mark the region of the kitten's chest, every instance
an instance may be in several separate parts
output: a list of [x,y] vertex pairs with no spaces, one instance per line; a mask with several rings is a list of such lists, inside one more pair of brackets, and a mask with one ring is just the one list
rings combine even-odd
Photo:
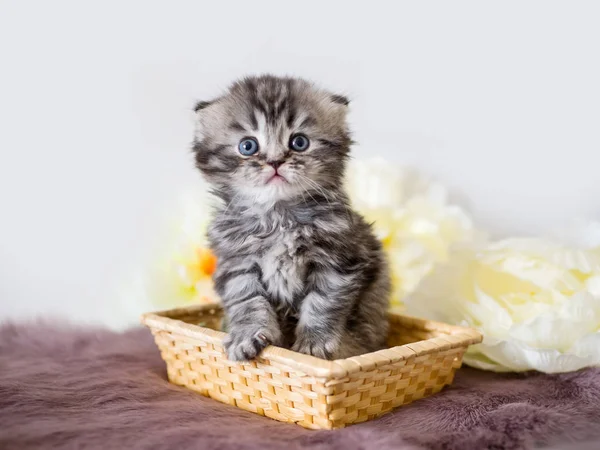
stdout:
[[274,300],[286,304],[291,304],[294,300],[303,290],[306,273],[308,241],[306,235],[300,230],[283,230],[271,236],[263,242],[262,251],[258,262],[262,270],[263,280],[265,287]]

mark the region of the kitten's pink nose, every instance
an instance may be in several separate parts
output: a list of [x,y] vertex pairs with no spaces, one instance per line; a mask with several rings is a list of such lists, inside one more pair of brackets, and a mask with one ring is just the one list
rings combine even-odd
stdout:
[[285,162],[283,161],[271,161],[267,163],[274,168],[277,172],[277,169]]

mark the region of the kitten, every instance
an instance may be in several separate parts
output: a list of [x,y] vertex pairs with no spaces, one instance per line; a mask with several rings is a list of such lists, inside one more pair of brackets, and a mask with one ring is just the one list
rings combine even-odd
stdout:
[[261,76],[246,78],[234,83],[225,94],[213,101],[197,103],[194,150],[197,167],[211,185],[213,192],[222,202],[209,228],[209,244],[219,260],[213,281],[226,311],[229,333],[225,343],[229,360],[243,361],[255,358],[269,343],[325,359],[337,359],[377,350],[384,346],[387,333],[387,308],[390,289],[388,269],[380,244],[364,219],[350,208],[348,198],[342,187],[345,167],[352,141],[346,120],[348,99],[326,92],[301,79]]

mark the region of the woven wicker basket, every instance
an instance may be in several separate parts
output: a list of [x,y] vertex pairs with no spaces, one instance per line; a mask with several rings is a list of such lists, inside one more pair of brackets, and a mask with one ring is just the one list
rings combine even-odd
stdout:
[[475,330],[390,313],[389,349],[341,360],[328,361],[273,346],[267,347],[255,361],[240,363],[229,361],[223,350],[223,340],[225,333],[218,331],[221,327],[222,309],[216,304],[145,314],[141,321],[150,328],[167,366],[169,380],[222,402],[281,421],[294,423],[310,429],[332,429],[369,420],[390,411],[394,408],[435,393],[452,382],[455,371],[461,366],[463,355],[469,345],[481,342],[482,336]]

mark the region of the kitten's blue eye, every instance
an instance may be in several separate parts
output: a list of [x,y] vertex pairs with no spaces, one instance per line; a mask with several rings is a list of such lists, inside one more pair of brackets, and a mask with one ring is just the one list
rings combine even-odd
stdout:
[[309,140],[305,135],[301,134],[297,134],[292,136],[289,146],[292,150],[300,152],[307,150],[310,144]]
[[252,138],[245,138],[239,143],[238,147],[239,153],[245,156],[250,156],[258,152],[259,148],[258,142]]

